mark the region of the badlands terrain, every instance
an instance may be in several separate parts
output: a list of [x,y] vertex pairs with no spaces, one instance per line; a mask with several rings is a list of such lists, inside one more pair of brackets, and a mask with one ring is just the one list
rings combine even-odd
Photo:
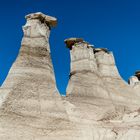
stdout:
[[140,140],[140,72],[138,71],[130,78],[128,84],[123,80],[120,75],[115,64],[113,53],[105,48],[99,48],[95,47],[81,38],[69,38],[64,41],[70,52],[71,60],[70,64],[71,68],[69,76],[69,80],[66,92],[66,97],[62,97],[57,89],[51,57],[49,38],[51,29],[57,25],[57,19],[39,12],[37,13],[33,13],[26,16],[27,21],[23,28],[24,35],[22,41],[20,50],[16,60],[13,64],[6,79],[0,89],[0,140]]

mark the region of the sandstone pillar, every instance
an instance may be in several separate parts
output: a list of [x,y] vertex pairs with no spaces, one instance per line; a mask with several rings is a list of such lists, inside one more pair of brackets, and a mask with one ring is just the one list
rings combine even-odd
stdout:
[[70,137],[75,127],[71,124],[68,117],[56,86],[53,67],[52,65],[50,53],[49,38],[51,28],[55,26],[57,22],[56,18],[45,15],[41,13],[34,13],[26,16],[27,22],[23,27],[24,35],[18,57],[12,66],[6,79],[4,83],[1,88],[0,95],[0,140],[55,140],[58,138],[64,140],[67,138],[66,134],[66,130],[68,130],[67,133]]

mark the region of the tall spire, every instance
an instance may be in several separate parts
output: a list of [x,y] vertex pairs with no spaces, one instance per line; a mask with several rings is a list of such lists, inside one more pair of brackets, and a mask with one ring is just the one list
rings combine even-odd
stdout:
[[[30,14],[30,15],[26,16],[27,22],[23,27],[24,35],[18,57],[12,66],[6,79],[0,90],[0,139],[3,140],[9,140],[7,139],[14,140],[19,139],[23,140],[36,139],[49,139],[60,136],[57,131],[63,130],[65,127],[68,120],[61,98],[57,89],[54,74],[53,68],[50,55],[49,38],[51,28],[55,26],[57,21],[54,17],[47,16],[41,13]],[[56,133],[52,136],[47,135],[52,131],[55,131]],[[59,125],[62,123],[63,125]]]

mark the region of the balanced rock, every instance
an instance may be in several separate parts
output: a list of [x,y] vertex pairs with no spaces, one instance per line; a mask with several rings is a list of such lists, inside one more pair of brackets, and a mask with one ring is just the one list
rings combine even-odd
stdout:
[[72,47],[75,43],[82,42],[83,42],[83,39],[81,38],[68,38],[70,39],[65,39],[64,42],[66,43],[66,47],[70,49],[72,49]]
[[[45,15],[41,13],[34,13],[26,16],[27,22],[23,28],[24,36],[22,40],[21,47],[19,54],[16,60],[12,66],[6,79],[0,90],[0,140],[55,140],[59,138],[61,140],[72,139],[72,135],[75,130],[75,125],[70,122],[59,93],[56,87],[55,77],[50,54],[49,38],[50,32],[51,27],[56,24],[56,18],[51,17]],[[80,136],[77,129],[77,133],[75,137]]]
[[70,77],[67,89],[67,93],[66,97],[61,97],[56,87],[54,72],[52,63],[49,43],[49,39],[51,28],[57,25],[57,19],[53,17],[45,15],[39,12],[37,13],[33,13],[26,16],[27,22],[23,28],[24,35],[18,57],[12,66],[6,79],[0,89],[0,140],[77,140],[140,140],[140,99],[139,92],[140,88],[139,83],[140,72],[136,72],[134,76],[129,80],[130,85],[123,80],[120,75],[116,66],[114,57],[112,52],[105,48],[95,48],[95,46],[88,43],[81,38],[71,38],[65,40],[66,46],[70,49],[71,63]]
[[138,119],[140,123],[140,115],[139,111],[140,103],[139,101],[140,99],[137,94],[127,83],[123,81],[116,67],[114,58],[113,54],[106,49],[98,48],[88,47],[88,44],[84,41],[79,41],[72,45],[70,48],[71,64],[70,77],[67,89],[67,95],[65,100],[73,105],[70,112],[69,106],[65,108],[69,114],[73,114],[71,120],[75,122],[80,129],[86,132],[82,135],[86,139],[91,140],[95,139],[96,140],[122,140],[133,139],[138,140],[140,136],[139,126]]
[[28,20],[30,20],[34,19],[32,20],[39,19],[41,23],[45,23],[50,27],[55,27],[57,24],[57,19],[54,17],[49,16],[44,14],[40,12],[36,12],[38,13],[33,13],[26,16],[25,18]]

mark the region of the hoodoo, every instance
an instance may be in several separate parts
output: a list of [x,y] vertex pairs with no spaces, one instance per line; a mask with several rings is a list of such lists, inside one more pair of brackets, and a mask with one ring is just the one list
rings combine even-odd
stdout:
[[80,38],[70,38],[65,40],[66,45],[70,50],[71,62],[70,67],[71,67],[66,97],[61,97],[56,87],[54,72],[51,57],[49,42],[50,31],[57,23],[57,19],[39,12],[40,13],[33,13],[26,16],[27,23],[23,27],[24,36],[23,37],[18,57],[12,66],[6,79],[0,89],[0,140],[77,140],[140,140],[140,93],[139,95],[140,87],[140,73],[138,70],[129,80],[129,84],[126,83],[121,77],[116,66],[114,57],[112,52],[105,48],[97,48]]
[[[70,68],[71,66],[70,74],[70,78],[69,83],[67,89],[67,96],[91,96],[104,98],[109,99],[111,95],[116,101],[115,95],[118,96],[123,96],[123,94],[119,94],[124,91],[122,91],[117,94],[113,94],[113,91],[110,90],[114,89],[117,93],[117,90],[122,89],[121,87],[126,88],[126,90],[130,90],[129,92],[133,92],[126,82],[124,82],[119,73],[115,64],[113,53],[104,48],[96,48],[91,45],[82,39],[76,38],[72,38],[65,40],[65,42],[67,46],[70,50],[71,61]],[[127,95],[131,100],[131,93],[128,93]]]
[[[50,33],[50,19],[56,22],[56,19],[52,17],[46,18],[44,14],[40,13],[34,13],[36,14],[31,14],[27,16],[26,15],[27,22],[24,27],[23,25],[24,36],[22,40],[21,47],[19,54],[16,60],[10,70],[6,80],[5,81],[1,88],[4,91],[0,94],[5,94],[4,101],[2,105],[2,111],[0,113],[4,112],[8,113],[8,112],[17,114],[21,115],[25,115],[27,114],[33,116],[40,115],[38,114],[46,113],[43,111],[47,108],[47,109],[51,108],[51,100],[48,99],[59,97],[58,90],[57,92],[55,81],[54,73],[50,55],[49,37]],[[46,102],[50,102],[50,106],[46,105],[45,106]]]
[[[0,140],[54,140],[58,139],[64,140],[72,135],[72,131],[74,131],[74,125],[70,123],[60,96],[56,87],[54,72],[51,60],[50,52],[49,39],[51,28],[55,26],[57,22],[56,18],[45,15],[41,13],[34,13],[26,16],[27,22],[23,27],[24,35],[18,57],[11,68],[7,77],[4,83],[1,88],[0,93]],[[66,135],[65,129],[68,129],[67,136]]]
[[[74,41],[70,38],[70,39],[65,40],[66,45],[68,44],[68,48],[70,48],[71,64],[70,77],[67,89],[67,95],[66,100],[72,104],[73,104],[73,108],[72,108],[70,113],[74,117],[70,120],[76,121],[74,122],[81,125],[78,126],[83,130],[87,130],[85,132],[85,136],[89,140],[93,140],[93,139],[97,140],[101,139],[102,140],[126,140],[129,138],[138,140],[140,136],[140,131],[135,128],[139,127],[136,120],[140,117],[139,113],[139,109],[140,105],[139,100],[140,99],[134,91],[127,83],[123,81],[116,67],[114,57],[112,53],[106,49],[102,48],[96,48],[91,45],[85,41],[73,38]],[[131,134],[135,132],[135,136]],[[129,121],[132,120],[133,124]],[[138,114],[135,116],[134,118],[134,114]],[[69,42],[73,42],[74,43],[69,43]],[[69,113],[69,109],[67,112]]]

